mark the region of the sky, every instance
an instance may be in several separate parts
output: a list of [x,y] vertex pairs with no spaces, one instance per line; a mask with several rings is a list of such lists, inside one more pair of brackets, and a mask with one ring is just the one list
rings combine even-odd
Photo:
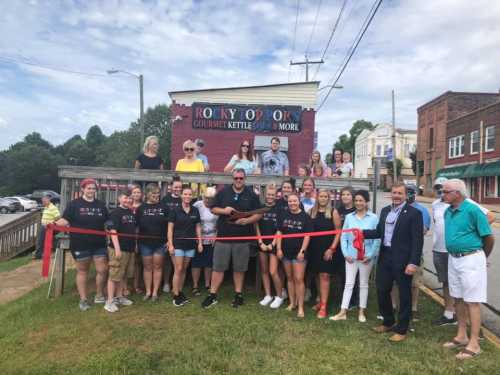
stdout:
[[[84,135],[90,126],[98,124],[106,135],[125,129],[138,117],[138,79],[126,74],[107,75],[106,71],[113,68],[144,75],[145,107],[170,103],[168,91],[305,81],[304,67],[290,67],[288,62],[303,59],[306,52],[312,60],[321,57],[344,0],[318,0],[236,1],[222,0],[92,1],[63,1],[14,0],[3,2],[0,22],[0,150],[5,149],[35,130],[56,146],[76,134]],[[378,123],[391,122],[391,89],[396,91],[396,127],[416,128],[417,107],[448,90],[463,91],[497,92],[500,87],[500,2],[487,0],[391,1],[385,0],[338,83],[344,89],[335,89],[317,114],[316,129],[319,133],[319,149],[325,154],[340,135],[348,131],[355,120],[363,119]],[[319,72],[311,66],[310,78],[321,81],[320,87],[330,84],[373,4],[373,0],[347,0],[343,14]],[[318,105],[328,90],[320,90]]]

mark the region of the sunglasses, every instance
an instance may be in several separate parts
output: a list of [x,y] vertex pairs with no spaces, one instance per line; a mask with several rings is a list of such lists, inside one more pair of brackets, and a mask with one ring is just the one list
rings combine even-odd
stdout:
[[448,194],[454,192],[456,192],[456,190],[442,190],[440,191],[444,194]]
[[251,146],[247,144],[242,144],[241,147],[247,147],[247,148]]
[[241,181],[245,179],[242,177],[233,177],[233,180],[237,181],[241,180]]
[[184,148],[184,151],[191,152],[195,151],[194,150],[194,148]]

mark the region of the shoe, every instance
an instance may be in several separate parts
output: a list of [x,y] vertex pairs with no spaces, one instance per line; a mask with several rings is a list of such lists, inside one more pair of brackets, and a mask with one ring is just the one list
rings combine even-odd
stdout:
[[308,302],[311,298],[312,297],[311,290],[308,288],[307,287],[305,291],[304,302]]
[[282,290],[282,294],[281,298],[284,300],[288,299],[288,294],[286,289],[284,289]]
[[110,302],[112,303],[106,302],[104,306],[104,309],[109,312],[112,313],[119,311],[119,309],[115,303],[116,302]]
[[166,293],[170,293],[171,289],[169,284],[164,284],[163,288],[163,292]]
[[412,311],[412,321],[414,322],[418,322],[420,319],[420,313],[419,315],[418,311]]
[[270,304],[273,300],[273,297],[272,297],[268,295],[267,295],[258,303],[262,306],[266,306]]
[[210,293],[201,304],[202,308],[208,309],[209,308],[216,305],[218,303],[217,296],[215,293]]
[[321,303],[317,302],[319,303],[316,303],[313,307],[312,305],[312,310],[315,311],[319,311],[321,306]]
[[236,293],[231,304],[233,308],[237,308],[243,305],[244,303],[243,295],[240,293]]
[[184,302],[182,296],[180,294],[173,296],[173,305],[177,307],[180,307],[184,305]]
[[359,314],[358,317],[358,321],[362,323],[365,323],[367,320],[365,315],[363,314]]
[[339,313],[335,315],[330,317],[329,320],[334,321],[338,321],[345,320],[347,319],[347,315],[345,314]]
[[270,303],[270,308],[274,309],[278,309],[282,304],[284,301],[284,299],[280,297],[276,296],[271,304]]
[[146,295],[148,294],[144,295],[143,300],[144,301],[149,301],[147,300],[151,299],[151,295]]
[[156,302],[158,301],[158,296],[156,295],[152,296],[151,297],[151,302],[155,303]]
[[392,331],[395,325],[388,326],[382,325],[378,325],[380,326],[373,327],[373,331],[377,333],[384,333]]
[[406,340],[407,336],[408,335],[406,335],[395,333],[394,335],[390,336],[388,340],[392,342],[400,342]]
[[453,325],[457,325],[457,321],[454,317],[450,319],[446,318],[445,316],[441,316],[441,317],[433,321],[432,320],[432,325],[437,326]]
[[190,302],[188,298],[186,297],[182,291],[180,292],[179,293],[180,298],[181,296],[182,304],[184,305]]
[[193,288],[192,291],[192,295],[196,296],[200,296],[201,294],[201,292],[199,288]]
[[121,297],[116,297],[114,300],[115,304],[125,306],[129,306],[133,304],[133,301],[123,296]]
[[327,313],[326,304],[322,303],[320,303],[320,306],[317,315],[316,315],[318,319],[323,319],[327,317]]
[[79,305],[79,309],[82,311],[86,311],[90,309],[91,307],[87,301],[88,300],[80,300]]
[[105,304],[106,302],[106,300],[104,296],[98,296],[96,295],[94,299],[94,304]]
[[383,316],[379,315],[378,315],[375,317],[379,320],[384,320]]

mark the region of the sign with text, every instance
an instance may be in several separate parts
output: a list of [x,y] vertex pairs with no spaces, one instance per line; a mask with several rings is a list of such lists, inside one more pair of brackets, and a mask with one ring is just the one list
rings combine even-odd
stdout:
[[192,124],[193,128],[198,129],[229,130],[239,130],[255,132],[277,132],[296,133],[301,131],[301,116],[302,108],[298,106],[255,105],[210,104],[209,103],[193,103],[193,119]]

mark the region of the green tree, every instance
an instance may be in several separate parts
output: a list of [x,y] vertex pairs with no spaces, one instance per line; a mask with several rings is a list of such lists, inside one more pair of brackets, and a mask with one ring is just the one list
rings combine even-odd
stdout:
[[68,148],[64,156],[67,163],[71,165],[92,166],[96,165],[96,153],[98,149],[91,149],[85,140],[81,139],[73,142],[71,144]]
[[[397,176],[401,176],[401,171],[403,166],[403,162],[399,159],[396,159],[396,164]],[[389,175],[394,176],[393,169],[393,163],[392,161],[388,161],[386,162],[386,166]]]
[[359,135],[364,129],[373,130],[375,127],[372,122],[364,120],[358,120],[353,123],[348,135],[346,134],[342,134],[332,148],[337,149],[341,149],[350,152],[354,159],[354,148],[356,140]]
[[105,142],[106,138],[106,137],[102,132],[102,131],[98,125],[93,125],[95,126],[90,127],[88,131],[85,139],[88,147],[93,150],[95,150]]
[[134,161],[138,155],[138,145],[139,135],[130,130],[125,131],[117,131],[113,133],[108,137],[103,145],[98,148],[97,155],[97,164],[101,166],[124,168],[129,168],[133,167]]
[[411,165],[413,172],[416,176],[417,172],[417,158],[416,151],[414,151],[410,153]]

